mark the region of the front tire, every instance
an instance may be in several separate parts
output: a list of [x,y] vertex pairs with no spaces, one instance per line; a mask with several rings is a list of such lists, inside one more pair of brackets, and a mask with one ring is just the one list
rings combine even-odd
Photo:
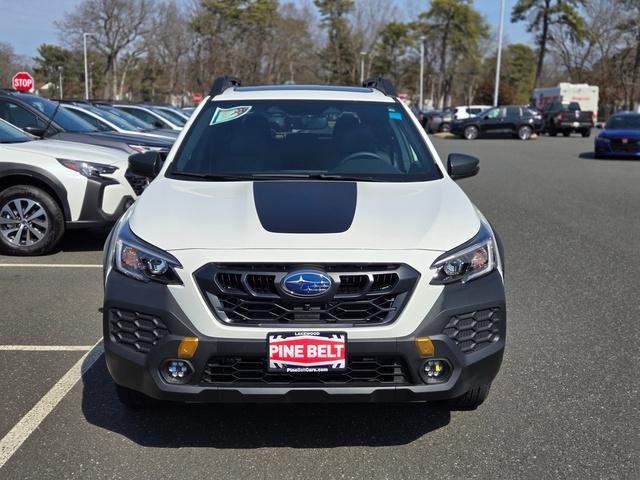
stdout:
[[524,125],[526,126],[521,126],[518,130],[517,134],[519,139],[522,140],[528,140],[530,139],[533,132],[532,131],[531,127]]
[[440,132],[446,133],[450,132],[451,128],[451,125],[448,123],[442,123],[440,127]]
[[21,256],[46,254],[55,249],[60,242],[65,231],[65,224],[63,212],[58,204],[50,194],[40,188],[29,185],[18,185],[6,189],[0,192],[0,251],[7,254]]
[[474,140],[478,138],[478,128],[475,126],[467,126],[464,130],[463,134],[465,139],[470,140]]
[[482,385],[467,392],[464,395],[448,401],[449,407],[455,410],[474,410],[480,406],[486,399],[490,391],[491,383],[486,385]]

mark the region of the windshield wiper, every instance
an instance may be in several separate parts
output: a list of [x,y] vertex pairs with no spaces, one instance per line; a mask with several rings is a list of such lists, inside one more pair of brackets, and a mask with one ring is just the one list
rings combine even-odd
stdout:
[[191,178],[196,178],[206,180],[223,181],[227,181],[252,180],[254,176],[250,175],[238,175],[216,174],[207,174],[203,173],[191,172],[171,171],[169,175],[175,176]]
[[354,181],[380,181],[370,176],[346,175],[324,173],[302,174],[274,173],[260,173],[258,174],[253,174],[250,176],[254,179],[300,179],[323,180]]
[[263,180],[285,180],[290,179],[295,180],[299,179],[308,180],[326,180],[349,181],[380,181],[370,176],[358,176],[320,173],[316,174],[278,173],[231,174],[211,174],[192,172],[171,171],[169,174],[182,177],[197,178],[205,180],[224,181],[240,181]]

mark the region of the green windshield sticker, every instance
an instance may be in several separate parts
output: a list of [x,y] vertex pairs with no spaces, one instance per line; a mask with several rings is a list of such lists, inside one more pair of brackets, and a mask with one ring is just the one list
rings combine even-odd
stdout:
[[251,110],[252,106],[239,106],[235,107],[227,108],[222,108],[218,107],[215,111],[211,120],[210,125],[214,125],[223,123],[231,121],[239,118],[247,114]]

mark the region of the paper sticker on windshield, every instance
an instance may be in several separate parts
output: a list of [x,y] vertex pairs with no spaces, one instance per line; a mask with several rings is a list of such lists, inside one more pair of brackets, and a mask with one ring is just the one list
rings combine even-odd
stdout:
[[231,121],[239,118],[247,114],[251,110],[252,106],[236,106],[238,107],[224,108],[217,107],[211,120],[210,125],[214,125],[223,123]]
[[397,120],[402,120],[402,115],[400,112],[390,111],[389,111],[388,115],[390,119]]

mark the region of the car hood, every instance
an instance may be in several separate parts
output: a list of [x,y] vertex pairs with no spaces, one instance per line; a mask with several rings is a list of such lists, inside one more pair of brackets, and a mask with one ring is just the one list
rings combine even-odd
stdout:
[[62,159],[84,161],[103,164],[116,165],[126,168],[128,167],[128,156],[125,152],[114,149],[80,143],[51,139],[43,139],[23,143],[7,144],[1,146],[14,150],[33,153],[42,154]]
[[165,250],[198,249],[386,249],[418,249],[446,251],[472,238],[480,229],[480,221],[474,206],[458,186],[448,178],[434,181],[402,183],[319,181],[196,182],[159,178],[150,185],[134,206],[130,222],[131,230],[142,239]]
[[168,150],[172,147],[174,141],[173,139],[158,137],[151,137],[147,135],[141,135],[136,133],[114,132],[101,132],[97,133],[89,133],[92,136],[125,143],[129,145],[141,145],[160,148],[164,148]]
[[604,129],[599,136],[606,138],[612,138],[616,139],[621,138],[627,138],[640,139],[640,130],[631,129],[617,130],[610,130]]

